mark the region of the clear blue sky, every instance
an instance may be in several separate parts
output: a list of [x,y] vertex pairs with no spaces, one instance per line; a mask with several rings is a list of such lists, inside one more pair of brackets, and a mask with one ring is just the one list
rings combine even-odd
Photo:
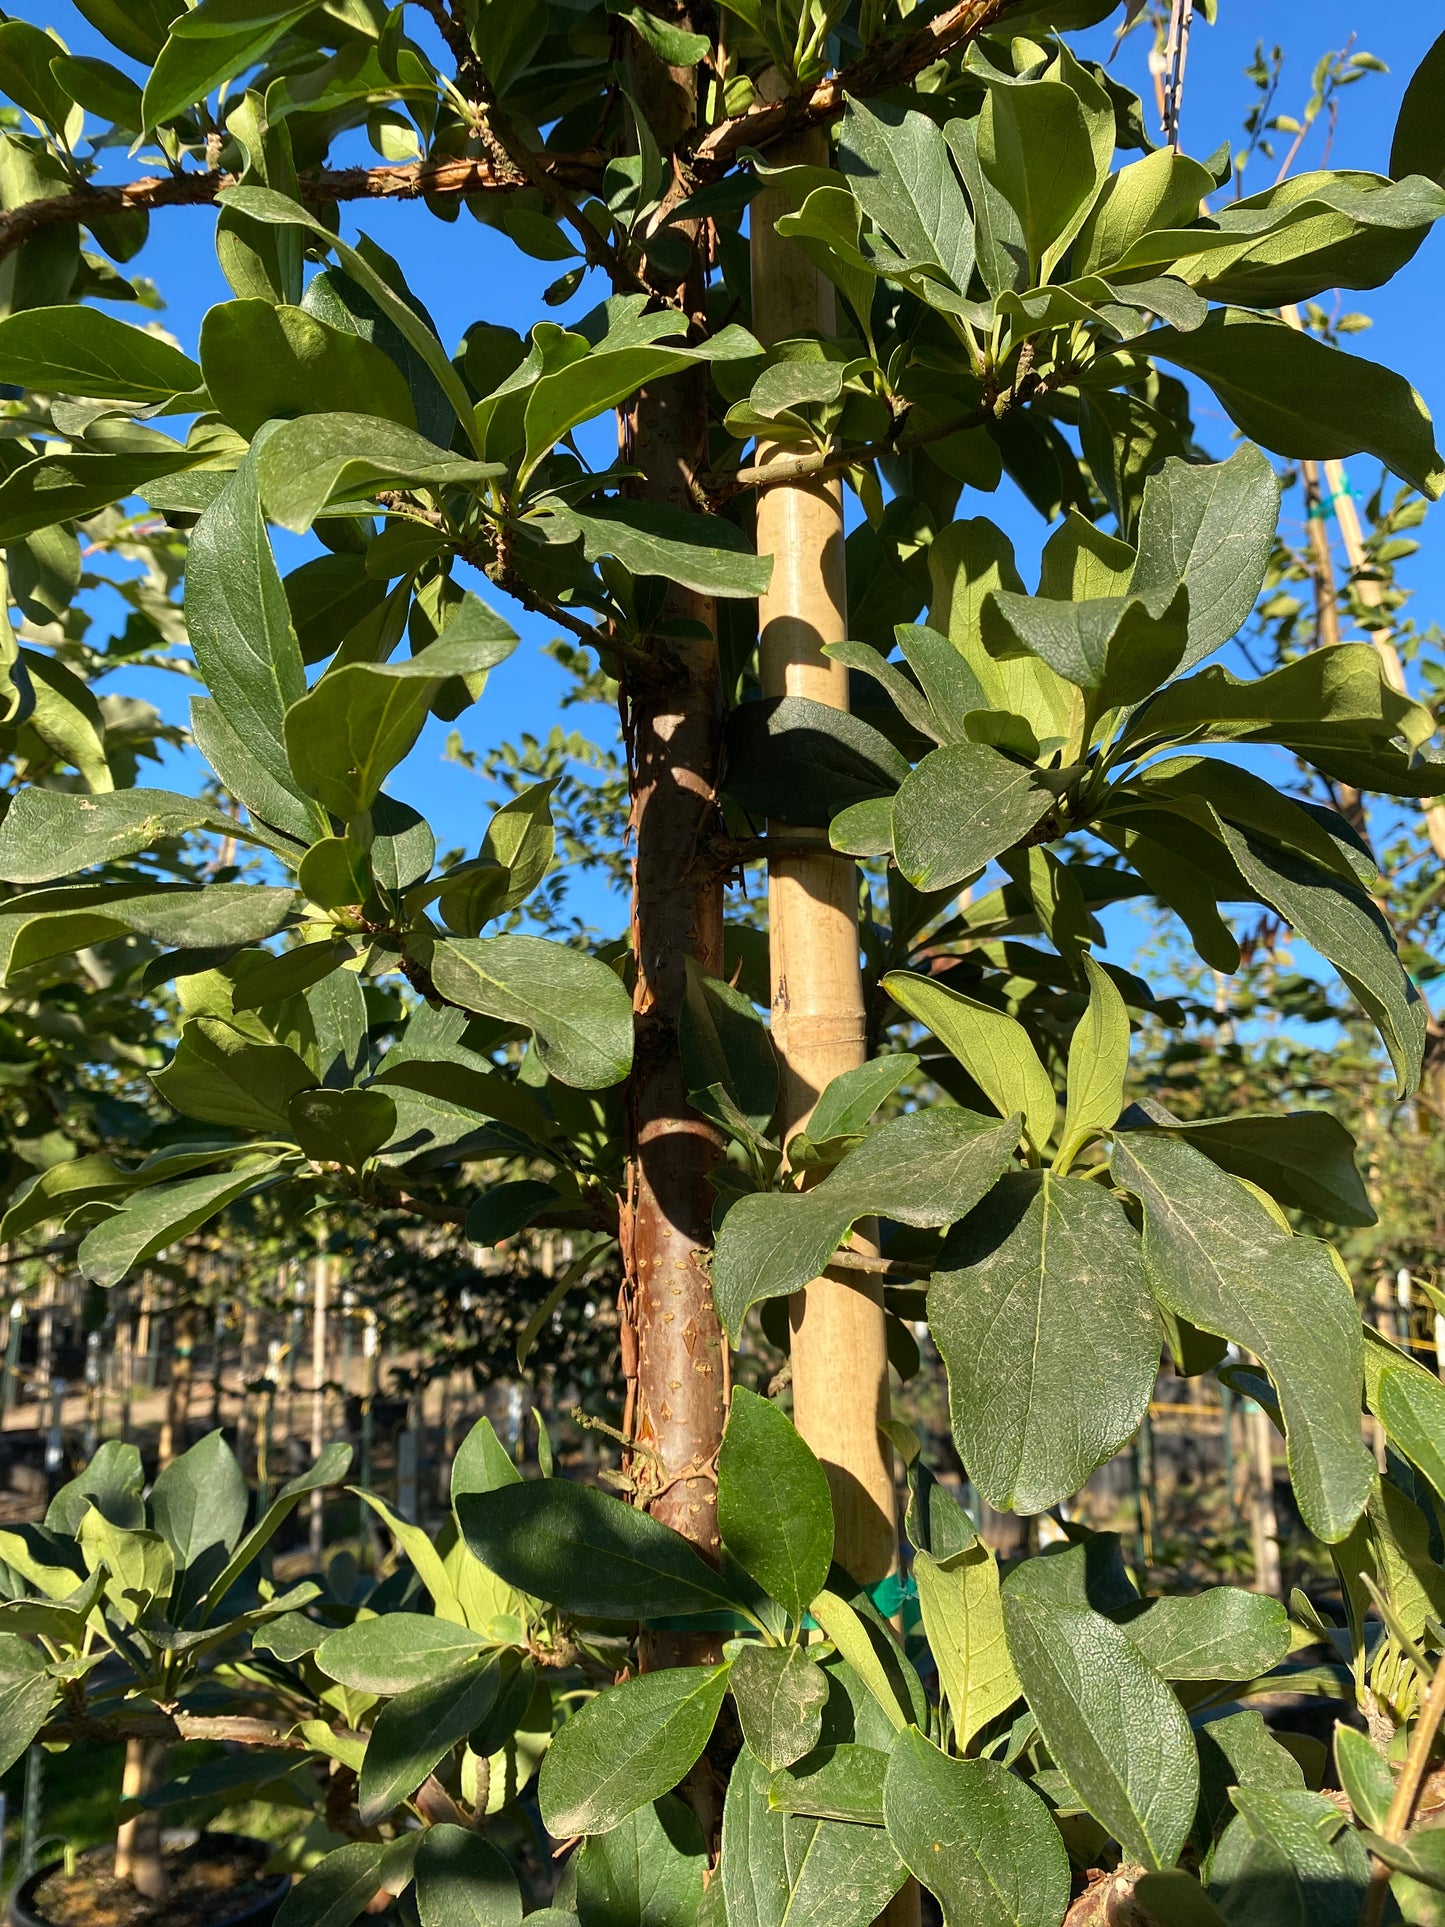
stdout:
[[[1243,74],[1258,41],[1282,44],[1288,57],[1279,107],[1298,112],[1317,56],[1357,33],[1359,44],[1388,62],[1390,73],[1368,78],[1346,92],[1331,164],[1384,171],[1398,101],[1412,70],[1445,20],[1437,0],[1402,0],[1370,9],[1357,0],[1250,0],[1221,0],[1219,26],[1196,26],[1188,70],[1183,123],[1184,146],[1202,157],[1227,139],[1236,142],[1254,90]],[[360,226],[402,259],[415,290],[429,306],[449,347],[478,318],[526,329],[541,313],[565,320],[591,307],[606,290],[590,285],[561,311],[543,309],[540,296],[558,268],[523,257],[510,243],[464,214],[453,225],[437,221],[419,206],[396,204],[345,210],[348,236]],[[1438,417],[1445,414],[1445,382],[1438,347],[1445,276],[1445,243],[1437,233],[1393,287],[1349,299],[1374,316],[1376,326],[1353,345],[1410,376]],[[230,294],[215,263],[210,210],[176,208],[154,218],[150,243],[133,267],[153,276],[168,303],[162,321],[192,351],[203,312]],[[558,714],[559,673],[538,650],[548,631],[514,607],[508,611],[524,636],[524,648],[495,674],[483,699],[459,724],[465,741],[477,750],[526,730],[543,736],[556,720],[575,727],[579,713]],[[449,726],[433,724],[389,787],[426,811],[437,827],[439,844],[475,846],[485,815],[479,782],[441,756]],[[72,50],[120,60],[66,0],[21,0],[11,11],[59,32]],[[988,500],[965,497],[965,512],[992,514],[1014,534],[1022,560],[1035,553],[1044,533],[1032,511],[1006,489]],[[1426,622],[1445,602],[1445,551],[1427,533],[1425,552],[1409,567],[1419,590],[1415,613]],[[1126,41],[1114,65],[1119,77],[1153,101],[1145,64],[1148,42],[1142,30]],[[1199,412],[1205,440],[1227,454],[1231,428],[1207,395]],[[145,693],[179,717],[185,687],[172,678],[149,678]],[[1111,33],[1102,27],[1085,37],[1091,51],[1106,53]],[[1266,185],[1273,171],[1260,159],[1249,175],[1251,189]],[[419,39],[432,32],[422,13],[412,10],[406,24]],[[1353,479],[1365,491],[1374,486],[1377,470],[1363,463]],[[129,165],[120,156],[107,163],[107,178],[121,178]],[[1317,134],[1299,164],[1319,164]]]

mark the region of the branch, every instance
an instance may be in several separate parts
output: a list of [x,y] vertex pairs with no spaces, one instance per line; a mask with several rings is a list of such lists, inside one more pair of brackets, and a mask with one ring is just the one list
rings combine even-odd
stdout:
[[960,0],[910,34],[872,48],[839,73],[819,83],[808,92],[758,106],[722,122],[708,132],[695,151],[694,161],[702,171],[720,171],[741,148],[768,144],[811,127],[828,124],[842,114],[847,94],[869,99],[904,84],[962,44],[986,31],[1017,4],[1019,0]]
[[[310,1744],[292,1725],[285,1725],[247,1716],[200,1716],[158,1709],[100,1716],[80,1715],[48,1722],[38,1737],[44,1742],[69,1743],[84,1742],[110,1744],[132,1738],[154,1739],[172,1743],[183,1740],[202,1740],[258,1747],[310,1750]],[[342,1730],[340,1737],[358,1738],[364,1737]]]
[[[238,184],[240,177],[230,172],[213,171],[146,177],[117,186],[88,186],[54,198],[32,201],[0,215],[0,258],[30,237],[57,225],[92,222],[132,210],[152,211],[172,206],[211,206],[221,192]],[[298,177],[299,200],[312,207],[340,201],[375,200],[409,200],[432,195],[454,196],[515,191],[529,184],[524,174],[501,168],[494,160],[448,158],[402,165],[312,171]],[[578,155],[548,156],[547,167],[553,178],[590,187],[599,177],[601,159]]]

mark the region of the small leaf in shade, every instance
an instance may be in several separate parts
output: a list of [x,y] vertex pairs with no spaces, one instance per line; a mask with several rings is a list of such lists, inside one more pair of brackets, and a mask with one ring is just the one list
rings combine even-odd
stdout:
[[1039,1795],[999,1762],[949,1758],[913,1727],[901,1735],[890,1757],[884,1792],[884,1812],[889,1838],[912,1873],[940,1900],[945,1927],[1059,1927],[1069,1903],[1070,1879],[1067,1851],[1047,1807]]
[[733,1393],[718,1463],[718,1524],[725,1547],[739,1563],[799,1623],[812,1600],[826,1584],[833,1555],[834,1525],[829,1485],[821,1464],[783,1411],[769,1400],[738,1386]]
[[395,1695],[381,1708],[372,1726],[357,1789],[358,1813],[363,1825],[373,1825],[410,1797],[453,1747],[486,1722],[496,1703],[503,1680],[502,1667],[495,1658],[466,1662]]
[[350,1927],[381,1889],[398,1896],[410,1881],[414,1859],[425,1835],[412,1831],[391,1842],[352,1842],[329,1853],[287,1894],[276,1917],[278,1927]]
[[423,1927],[520,1927],[523,1916],[518,1880],[500,1850],[466,1828],[446,1823],[427,1827],[415,1861],[415,1900]]
[[726,1904],[727,1927],[868,1927],[881,1915],[907,1875],[884,1829],[780,1813],[769,1804],[770,1774],[745,1746],[730,1775],[724,1814],[720,1871]]
[[[697,1818],[681,1798],[666,1795],[634,1812],[608,1832],[587,1838],[576,1858],[576,1902],[580,1927],[694,1927],[703,1897],[708,1855]],[[547,1915],[528,1915],[528,1923],[546,1923]]]
[[979,1541],[943,1560],[922,1551],[915,1554],[914,1569],[924,1626],[939,1674],[939,1683],[960,1753],[967,1751],[974,1736],[1018,1699],[1021,1690],[1006,1643],[997,1561],[992,1549]]
[[543,1764],[537,1791],[543,1820],[555,1839],[603,1833],[671,1789],[683,1778],[706,1746],[727,1688],[729,1666],[679,1667],[643,1674],[588,1701],[555,1734]]

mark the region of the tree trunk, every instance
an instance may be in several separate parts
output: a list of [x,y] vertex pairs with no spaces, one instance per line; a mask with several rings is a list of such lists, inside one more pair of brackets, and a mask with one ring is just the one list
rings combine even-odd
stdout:
[[[166,1899],[170,1888],[161,1854],[161,1824],[159,1811],[143,1812],[121,1824],[117,1831],[114,1871],[118,1879],[127,1880],[140,1894],[157,1901]],[[163,1782],[167,1758],[166,1743],[133,1738],[127,1742],[121,1797],[134,1800],[154,1791]]]
[[[888,1417],[887,1361],[881,1283],[857,1275],[816,1280],[793,1300],[791,1357],[795,1421],[827,1470],[834,1501],[838,1561],[862,1584],[880,1580],[897,1562],[896,1509],[891,1451],[878,1425]],[[818,831],[819,855],[777,859],[770,865],[769,898],[774,1041],[784,1070],[779,1118],[785,1139],[803,1126],[828,1080],[865,1062],[867,1051],[857,926],[857,866],[830,853],[825,831]],[[775,558],[772,586],[760,605],[762,682],[765,696],[801,695],[840,709],[848,706],[848,671],[822,654],[824,644],[845,639],[847,622],[841,483],[827,480],[764,488],[758,502],[758,550]],[[776,220],[788,208],[777,190],[765,189],[751,207],[753,328],[765,343],[813,332],[830,335],[836,326],[833,289],[796,245],[776,236]],[[819,129],[773,151],[773,164],[828,165],[827,135]],[[768,829],[793,841],[810,833],[773,822]]]
[[[687,1104],[678,1033],[689,956],[712,976],[722,972],[722,880],[705,847],[716,828],[722,709],[713,603],[706,598],[676,588],[669,595],[667,617],[699,625],[695,635],[655,641],[646,677],[633,675],[625,692],[626,728],[631,751],[634,837],[632,936],[638,971],[634,996],[635,1056],[630,1089],[632,1164],[625,1242],[627,1317],[636,1341],[624,1340],[631,1409],[625,1429],[637,1448],[630,1457],[639,1503],[715,1558],[720,1550],[716,1525],[716,1459],[725,1417],[726,1361],[708,1273],[714,1194],[708,1180],[722,1152],[718,1133]],[[707,371],[699,369],[663,381],[640,394],[627,422],[627,455],[647,476],[640,490],[646,500],[688,502],[687,477],[706,454]]]

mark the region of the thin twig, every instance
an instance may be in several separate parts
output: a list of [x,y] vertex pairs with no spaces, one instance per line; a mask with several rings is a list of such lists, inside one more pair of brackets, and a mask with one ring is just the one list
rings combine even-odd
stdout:
[[[1406,1759],[1396,1784],[1381,1836],[1392,1844],[1402,1841],[1408,1831],[1423,1782],[1431,1748],[1445,1712],[1445,1658],[1438,1660],[1427,1697],[1412,1731]],[[1379,1927],[1389,1886],[1392,1870],[1376,1857],[1372,1873],[1371,1884],[1361,1916],[1361,1927]]]

